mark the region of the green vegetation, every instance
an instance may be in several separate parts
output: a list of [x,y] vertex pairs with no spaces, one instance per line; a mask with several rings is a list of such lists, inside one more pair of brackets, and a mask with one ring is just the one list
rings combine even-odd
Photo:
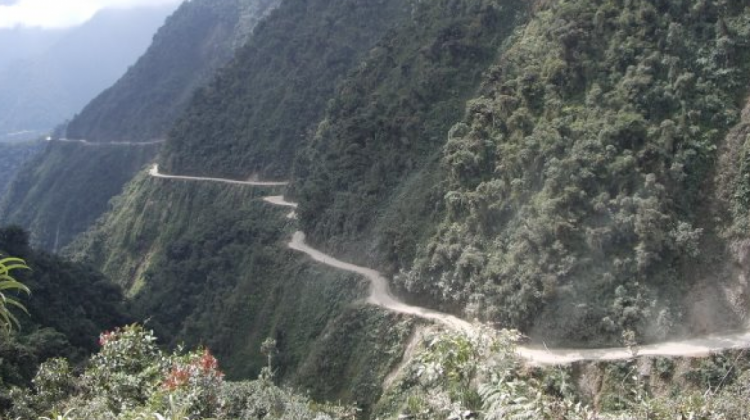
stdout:
[[40,140],[36,141],[13,143],[0,143],[0,198],[4,195],[8,186],[17,173],[24,164],[35,156],[43,151],[45,146],[45,142]]
[[105,142],[114,141],[146,141],[165,137],[170,127],[183,111],[196,89],[209,81],[217,70],[230,60],[236,47],[243,44],[259,19],[275,8],[279,0],[195,0],[182,4],[155,36],[149,49],[128,71],[120,80],[89,103],[68,125],[67,138]]
[[497,57],[505,40],[526,17],[524,2],[511,1],[501,2],[467,0],[422,2],[414,5],[410,19],[387,34],[339,88],[308,147],[300,152],[296,166],[294,192],[300,199],[300,213],[303,229],[315,241],[335,250],[336,254],[356,259],[365,254],[369,244],[357,244],[372,235],[376,237],[376,246],[385,261],[378,261],[378,266],[394,271],[411,263],[416,245],[438,221],[428,217],[439,197],[443,174],[438,170],[439,153],[447,132],[453,123],[461,118],[465,102],[475,94],[483,73]]
[[[690,419],[712,420],[745,418],[749,413],[747,403],[750,374],[727,375],[709,387],[704,383],[690,379],[687,374],[700,368],[707,361],[686,359],[682,378],[673,378],[679,385],[671,392],[664,392],[664,382],[653,374],[660,360],[641,359],[630,361],[593,364],[580,364],[570,367],[531,368],[521,363],[513,352],[518,335],[512,331],[500,331],[478,328],[475,332],[458,334],[427,331],[416,354],[404,367],[377,407],[376,418],[409,418],[417,420],[443,418],[464,419],[468,413],[484,420],[517,419],[544,420],[560,419],[573,420],[657,420]],[[750,361],[742,351],[729,362],[735,370],[744,371]],[[595,386],[586,381],[596,381]]]
[[230,379],[245,379],[257,376],[267,363],[266,357],[257,351],[268,337],[276,339],[275,374],[281,383],[297,386],[317,400],[353,403],[366,412],[377,399],[383,379],[402,354],[405,339],[410,333],[412,322],[356,302],[366,293],[361,278],[311,262],[306,256],[285,248],[293,229],[284,209],[265,203],[261,198],[277,192],[268,189],[213,183],[158,179],[141,174],[113,204],[113,210],[68,250],[77,258],[89,261],[126,289],[133,313],[140,319],[150,318],[149,324],[168,345],[209,346],[221,361]]
[[582,342],[591,345],[618,341],[622,331],[633,329],[641,341],[663,338],[680,319],[682,300],[700,266],[709,262],[700,251],[705,239],[716,237],[714,221],[705,215],[717,148],[727,131],[737,122],[749,79],[750,9],[739,1],[672,2],[571,0],[555,2],[537,11],[531,22],[518,34],[486,77],[480,96],[468,102],[464,119],[449,131],[441,162],[447,175],[438,233],[422,245],[413,266],[397,280],[409,292],[451,305],[460,305],[485,319],[530,330],[550,342]]
[[272,381],[273,375],[266,371],[258,380],[234,383],[225,381],[217,361],[207,348],[184,353],[179,351],[169,353],[158,349],[153,333],[136,324],[102,333],[100,337],[101,350],[94,355],[82,373],[73,374],[66,359],[51,359],[43,364],[34,378],[32,389],[14,391],[14,407],[9,412],[11,418],[53,418],[62,420],[109,419],[212,419],[217,420],[270,419],[353,419],[352,409],[313,403],[306,398],[275,386]]
[[[0,411],[9,406],[11,400],[8,394],[8,386],[27,386],[40,363],[52,357],[66,357],[74,364],[80,363],[95,349],[99,332],[126,323],[130,319],[123,307],[123,296],[119,288],[110,283],[100,274],[87,267],[69,262],[29,248],[27,234],[17,227],[0,229],[0,254],[17,256],[27,263],[30,270],[15,270],[13,277],[33,294],[22,301],[28,313],[17,317],[20,324],[18,331],[0,334]],[[17,285],[5,278],[0,283],[0,290],[6,303],[17,297],[5,287]],[[11,260],[5,269],[21,268],[17,260]]]
[[[194,91],[213,77],[214,73],[232,57],[235,48],[244,43],[257,22],[277,5],[277,0],[250,1],[246,0],[195,0],[183,4],[167,21],[155,37],[152,45],[143,57],[113,86],[91,102],[67,127],[67,137],[100,142],[120,141],[137,142],[163,138],[177,117],[186,106]],[[17,223],[31,232],[33,244],[47,250],[56,251],[63,248],[77,235],[89,228],[107,209],[109,200],[122,192],[122,188],[143,166],[154,158],[159,149],[156,145],[127,147],[117,146],[86,147],[70,143],[51,145],[45,153],[26,163],[19,171],[0,207],[0,217],[4,223]]]
[[0,329],[9,334],[14,326],[21,326],[11,309],[15,308],[27,313],[26,307],[14,296],[20,291],[30,295],[30,290],[23,283],[19,282],[11,276],[13,270],[24,269],[28,269],[28,267],[22,259],[11,257],[0,259]]
[[168,173],[230,177],[241,179],[253,175],[269,178],[286,178],[290,173],[295,150],[321,118],[328,100],[333,96],[336,85],[346,73],[352,70],[386,31],[408,16],[410,6],[408,2],[393,0],[287,0],[273,13],[259,24],[247,45],[239,50],[235,59],[211,84],[197,92],[190,106],[171,132],[160,159],[160,166]]
[[4,224],[18,224],[31,232],[31,241],[34,246],[51,251],[57,251],[67,244],[77,235],[84,231],[108,209],[108,202],[114,196],[122,192],[122,187],[153,158],[159,146],[155,145],[133,147],[123,146],[106,146],[96,147],[73,143],[54,143],[48,145],[46,150],[27,162],[19,171],[0,204],[0,217]]

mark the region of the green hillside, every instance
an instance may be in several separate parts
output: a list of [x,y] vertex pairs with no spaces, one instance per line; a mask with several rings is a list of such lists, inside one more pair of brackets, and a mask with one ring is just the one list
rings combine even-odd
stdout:
[[0,215],[3,224],[17,224],[30,231],[31,241],[34,246],[51,251],[57,251],[70,242],[75,236],[89,228],[100,215],[107,211],[110,199],[122,192],[122,186],[126,183],[154,157],[160,145],[134,146],[90,146],[73,143],[52,142],[46,146],[46,150],[28,161],[16,174],[0,204]]
[[[126,287],[133,312],[139,317],[148,317],[157,334],[172,344],[206,345],[218,356],[230,379],[254,378],[265,364],[265,356],[257,351],[266,338],[274,337],[278,344],[278,377],[285,383],[301,385],[318,399],[358,401],[364,409],[377,400],[380,391],[374,391],[397,360],[412,323],[354,302],[363,295],[363,287],[358,278],[330,269],[309,264],[307,258],[286,248],[292,230],[285,211],[262,201],[262,197],[275,192],[260,188],[186,181],[161,180],[142,175],[129,185],[124,195],[114,202],[114,207],[95,230],[85,235],[69,250],[75,257],[102,268],[104,274]],[[351,377],[340,376],[349,371],[362,372]]]
[[96,97],[68,124],[67,137],[99,142],[120,141],[147,141],[165,137],[168,130],[184,109],[191,98],[194,90],[211,80],[216,70],[228,62],[232,57],[235,49],[246,41],[251,31],[260,19],[275,8],[280,0],[263,0],[259,1],[243,0],[197,0],[183,3],[167,20],[162,28],[156,34],[150,47],[119,81]]
[[[570,342],[590,344],[618,342],[623,331],[636,330],[640,340],[653,340],[684,331],[699,333],[740,326],[747,301],[739,273],[726,271],[741,254],[732,255],[727,230],[733,223],[722,206],[742,207],[745,179],[726,180],[738,191],[724,204],[715,196],[718,150],[723,147],[727,132],[737,123],[747,95],[750,35],[750,10],[741,2],[598,2],[579,0],[558,2],[538,11],[486,76],[481,94],[467,103],[465,118],[448,132],[440,163],[446,174],[437,233],[421,243],[414,263],[396,280],[411,294],[462,307],[500,325],[520,327],[548,343]],[[744,164],[736,159],[730,167]]]
[[[210,389],[210,383],[182,380],[195,374],[147,364],[158,379],[133,390],[150,394],[115,408],[132,417],[158,417],[149,408],[179,418],[355,419],[722,420],[748,418],[750,274],[750,6],[739,0],[435,0],[430,2],[385,0],[283,0],[211,82],[198,90],[170,130],[158,157],[160,178],[143,169],[155,150],[118,146],[51,145],[36,165],[38,177],[9,190],[39,200],[62,192],[73,203],[109,184],[103,168],[120,168],[122,191],[94,225],[74,239],[63,253],[96,268],[123,289],[133,316],[147,321],[168,348],[208,348],[220,360],[228,380],[261,379],[227,395],[210,394],[209,402],[242,400],[243,410],[184,413],[174,409],[196,403],[185,395]],[[86,172],[79,182],[87,194],[40,181],[58,178],[46,172],[46,160],[84,172],[92,152],[102,172]],[[306,411],[292,416],[286,397],[274,397],[277,385],[310,397]],[[357,414],[318,415],[324,401],[357,408]],[[60,407],[93,407],[80,395],[102,396],[84,386]],[[262,199],[281,195],[300,204],[295,212]],[[290,180],[287,187],[249,185],[249,180]],[[289,240],[298,229],[307,233],[312,250]],[[65,212],[65,206],[48,204],[43,212]],[[116,153],[138,153],[126,161],[116,161]]]
[[484,73],[501,52],[505,41],[527,17],[527,7],[523,2],[509,1],[498,3],[468,0],[418,3],[412,11],[412,19],[380,41],[354,73],[342,83],[317,129],[300,152],[295,168],[293,193],[300,198],[300,212],[303,230],[337,254],[364,261],[374,246],[386,260],[370,258],[369,262],[391,270],[410,264],[417,241],[434,227],[429,215],[438,199],[444,175],[438,166],[441,148],[452,124],[461,119],[466,101],[475,94]]
[[42,140],[14,143],[0,143],[0,198],[6,191],[8,186],[11,182],[13,178],[23,165],[32,158],[44,150],[45,144]]
[[[275,7],[278,1],[222,0],[197,0],[183,3],[159,31],[147,52],[117,83],[94,99],[67,127],[67,137],[95,142],[142,142],[162,138],[198,87],[210,80],[219,67],[231,59],[234,50],[245,41],[258,21]],[[108,209],[107,204],[139,170],[156,156],[158,145],[85,147],[77,144],[54,144],[43,154],[25,165],[16,179],[12,182],[0,208],[0,219],[5,224],[12,223],[19,224],[31,232],[32,243],[47,250],[59,250],[87,228]]]
[[160,159],[160,166],[170,173],[244,178],[255,175],[271,178],[285,178],[289,175],[295,151],[306,135],[313,130],[321,117],[338,81],[355,67],[381,37],[408,14],[409,3],[392,0],[365,1],[355,0],[288,0],[258,26],[248,44],[237,52],[237,57],[210,85],[198,92],[185,113],[174,127]]

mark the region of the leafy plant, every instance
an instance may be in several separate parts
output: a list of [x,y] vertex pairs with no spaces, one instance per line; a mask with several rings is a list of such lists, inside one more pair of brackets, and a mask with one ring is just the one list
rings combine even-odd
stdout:
[[14,296],[19,292],[30,294],[29,288],[12,277],[11,273],[15,270],[24,269],[29,269],[24,260],[12,257],[0,259],[0,329],[8,333],[12,330],[14,326],[20,327],[20,323],[16,317],[11,311],[12,306],[24,312],[28,313],[25,306]]

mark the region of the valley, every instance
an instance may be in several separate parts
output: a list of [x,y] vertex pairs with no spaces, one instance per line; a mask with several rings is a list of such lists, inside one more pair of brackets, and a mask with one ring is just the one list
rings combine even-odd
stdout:
[[[17,419],[100,420],[293,420],[729,420],[750,418],[750,109],[750,5],[739,0],[183,0],[123,76],[40,141],[7,148],[0,167],[9,177],[0,204],[0,253],[27,256],[34,270],[17,274],[33,291],[17,297],[34,309],[19,330],[0,338],[0,416]],[[54,319],[67,301],[72,306],[59,323]]]

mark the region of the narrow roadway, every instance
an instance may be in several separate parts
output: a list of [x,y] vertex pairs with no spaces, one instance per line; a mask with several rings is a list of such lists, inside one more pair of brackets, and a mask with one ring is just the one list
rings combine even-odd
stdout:
[[[313,248],[306,244],[304,232],[296,231],[288,244],[288,248],[304,253],[316,261],[329,266],[361,275],[369,280],[370,288],[367,302],[395,312],[419,317],[439,322],[455,330],[468,331],[472,329],[472,324],[455,316],[408,304],[400,300],[391,293],[387,279],[375,270],[342,261]],[[637,355],[644,356],[687,357],[701,357],[717,352],[733,349],[741,349],[750,348],[750,330],[651,344],[638,347]],[[592,361],[620,360],[633,358],[633,352],[628,348],[623,347],[595,349],[551,349],[534,346],[517,346],[517,354],[532,364],[545,365],[558,365],[587,360]],[[166,179],[213,182],[254,186],[285,186],[288,182],[272,182],[242,181],[219,178],[167,175],[158,172],[158,166],[155,165],[149,172],[151,176]],[[298,208],[296,203],[286,201],[283,196],[264,197],[265,202],[279,206]]]
[[94,147],[109,146],[143,146],[147,145],[160,144],[165,142],[166,140],[162,139],[140,142],[117,141],[111,142],[91,142],[87,140],[83,139],[70,139],[64,138],[54,139],[48,138],[47,141],[51,143],[61,142],[62,143],[71,143],[78,144],[86,146]]

